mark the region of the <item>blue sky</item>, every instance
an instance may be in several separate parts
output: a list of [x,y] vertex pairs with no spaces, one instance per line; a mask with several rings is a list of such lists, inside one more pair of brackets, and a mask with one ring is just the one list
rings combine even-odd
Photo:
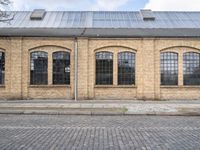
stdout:
[[133,11],[142,9],[146,8],[154,10],[163,10],[190,11],[200,11],[200,0],[12,0],[13,4],[11,8],[11,9],[16,10],[32,10],[36,8],[43,8],[47,10],[72,10],[76,11],[83,10],[92,10],[97,11],[102,10],[115,11],[120,10],[124,11],[128,10]]

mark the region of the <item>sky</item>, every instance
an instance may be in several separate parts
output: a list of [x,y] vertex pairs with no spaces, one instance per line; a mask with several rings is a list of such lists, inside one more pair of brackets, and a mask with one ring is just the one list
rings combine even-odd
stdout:
[[32,10],[36,8],[42,8],[47,10],[51,10],[64,11],[62,10],[71,11],[136,11],[142,9],[151,9],[155,11],[200,11],[200,0],[10,0],[13,2],[11,8],[9,9],[16,10],[22,10],[20,11]]

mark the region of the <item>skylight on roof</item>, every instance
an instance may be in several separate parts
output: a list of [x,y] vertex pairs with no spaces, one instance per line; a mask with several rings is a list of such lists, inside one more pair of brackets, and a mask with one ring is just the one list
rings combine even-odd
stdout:
[[155,20],[155,17],[152,11],[153,10],[147,9],[142,9],[144,10],[140,10],[140,13],[144,21],[149,20]]
[[46,11],[43,9],[37,9],[33,10],[33,11],[30,17],[31,20],[43,20],[44,16],[45,18]]

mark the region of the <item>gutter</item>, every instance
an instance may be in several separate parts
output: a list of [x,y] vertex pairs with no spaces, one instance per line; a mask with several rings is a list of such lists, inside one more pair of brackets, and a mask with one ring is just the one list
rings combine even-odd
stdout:
[[200,28],[4,28],[0,27],[0,37],[10,36],[11,37],[41,37],[81,37],[102,38],[150,38],[154,37],[153,38],[157,37],[159,38],[163,37],[176,38],[199,38],[200,36]]

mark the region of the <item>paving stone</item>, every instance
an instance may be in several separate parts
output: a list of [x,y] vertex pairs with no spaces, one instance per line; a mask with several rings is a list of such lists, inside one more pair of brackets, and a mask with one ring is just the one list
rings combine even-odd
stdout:
[[22,150],[33,150],[37,149],[48,150],[121,150],[192,150],[196,150],[200,149],[200,117],[168,116],[77,116],[55,115],[4,115],[0,115],[0,149],[11,150],[17,149]]

